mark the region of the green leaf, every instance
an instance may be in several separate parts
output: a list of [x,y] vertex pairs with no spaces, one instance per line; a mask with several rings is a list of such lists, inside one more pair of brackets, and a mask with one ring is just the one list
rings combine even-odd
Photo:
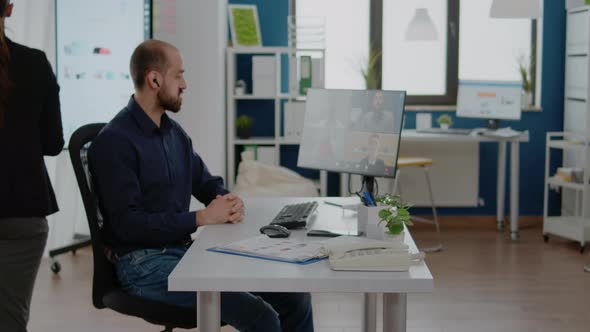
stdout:
[[387,209],[383,209],[379,211],[378,215],[380,219],[384,219],[390,216],[391,216],[391,211],[390,211]]
[[396,223],[391,223],[387,226],[389,233],[394,234],[398,234],[402,232],[404,228],[403,225],[404,224]]
[[397,213],[398,216],[409,216],[410,214],[408,210],[402,208],[398,208]]

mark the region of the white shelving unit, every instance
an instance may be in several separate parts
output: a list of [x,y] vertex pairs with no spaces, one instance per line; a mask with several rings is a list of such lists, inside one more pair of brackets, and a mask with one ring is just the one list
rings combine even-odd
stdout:
[[[546,242],[550,235],[555,235],[579,242],[582,252],[590,238],[590,100],[590,88],[589,84],[590,72],[590,5],[568,9],[567,14],[565,90],[564,111],[564,132],[553,132],[547,133],[545,170],[544,210],[543,234]],[[583,181],[579,183],[562,181],[554,178],[550,171],[551,152],[560,149],[563,153],[563,166],[583,169]],[[562,194],[561,214],[557,216],[548,216],[548,194],[551,188],[559,189]]]
[[[545,241],[549,241],[549,235],[555,235],[579,242],[582,253],[590,237],[590,159],[589,140],[571,132],[549,132],[547,135],[545,169],[544,209],[543,233]],[[552,150],[561,150],[564,155],[564,165],[580,167],[584,170],[583,183],[569,182],[558,179],[549,173]],[[561,190],[563,197],[561,214],[557,216],[549,216],[548,212],[549,198],[549,192],[552,188]],[[567,165],[567,161],[574,161],[574,156],[578,158],[577,162]]]
[[[275,165],[280,166],[281,145],[299,145],[299,140],[285,138],[281,132],[281,125],[283,121],[281,110],[283,102],[290,100],[304,101],[306,97],[298,95],[297,56],[303,53],[317,55],[322,59],[322,77],[324,77],[324,50],[314,49],[294,49],[287,47],[254,47],[250,48],[227,48],[227,80],[226,84],[227,98],[226,112],[227,124],[226,130],[227,134],[227,184],[231,191],[234,187],[236,178],[236,151],[238,146],[249,145],[270,146],[274,147]],[[275,93],[270,96],[262,96],[249,94],[239,95],[234,95],[234,86],[237,79],[237,59],[239,55],[247,55],[251,56],[258,55],[274,56],[276,78]],[[238,109],[238,103],[243,100],[274,100],[274,137],[251,137],[247,139],[237,138],[235,122]],[[282,92],[281,61],[286,54],[289,60],[289,93]],[[321,196],[325,196],[327,192],[327,172],[321,170],[319,182],[315,181]],[[260,114],[254,117],[260,119],[270,114],[263,114],[268,110],[260,110]]]

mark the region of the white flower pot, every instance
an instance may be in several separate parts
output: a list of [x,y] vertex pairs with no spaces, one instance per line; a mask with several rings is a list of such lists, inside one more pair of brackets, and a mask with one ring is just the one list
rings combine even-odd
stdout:
[[450,125],[445,123],[441,123],[440,126],[440,128],[447,130],[445,129],[449,129]]
[[392,234],[388,232],[384,232],[384,240],[387,241],[391,241],[396,242],[403,243],[405,238],[405,230],[398,234]]
[[521,108],[526,108],[530,107],[533,103],[533,98],[532,93],[531,93],[523,91],[521,93]]

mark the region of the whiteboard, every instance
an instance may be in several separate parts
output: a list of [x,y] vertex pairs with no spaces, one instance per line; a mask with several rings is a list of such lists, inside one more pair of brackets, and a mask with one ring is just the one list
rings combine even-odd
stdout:
[[56,0],[56,48],[57,58],[56,69],[58,82],[60,86],[60,96],[62,119],[64,130],[64,139],[68,142],[71,135],[76,129],[85,124],[97,122],[108,122],[126,105],[133,91],[133,84],[129,72],[129,63],[132,52],[138,44],[151,37],[151,0]]

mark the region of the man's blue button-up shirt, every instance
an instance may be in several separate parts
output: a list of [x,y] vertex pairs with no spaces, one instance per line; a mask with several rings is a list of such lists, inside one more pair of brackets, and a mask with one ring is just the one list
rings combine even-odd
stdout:
[[202,160],[193,150],[191,140],[177,123],[164,114],[159,128],[146,114],[132,96],[126,108],[119,112],[112,121],[108,123],[92,143],[89,152],[89,164],[104,223],[102,233],[105,244],[120,255],[139,249],[163,247],[177,245],[189,239],[190,234],[196,230],[196,212],[189,212],[191,194],[207,206],[219,194],[227,194],[222,178],[211,175]]

